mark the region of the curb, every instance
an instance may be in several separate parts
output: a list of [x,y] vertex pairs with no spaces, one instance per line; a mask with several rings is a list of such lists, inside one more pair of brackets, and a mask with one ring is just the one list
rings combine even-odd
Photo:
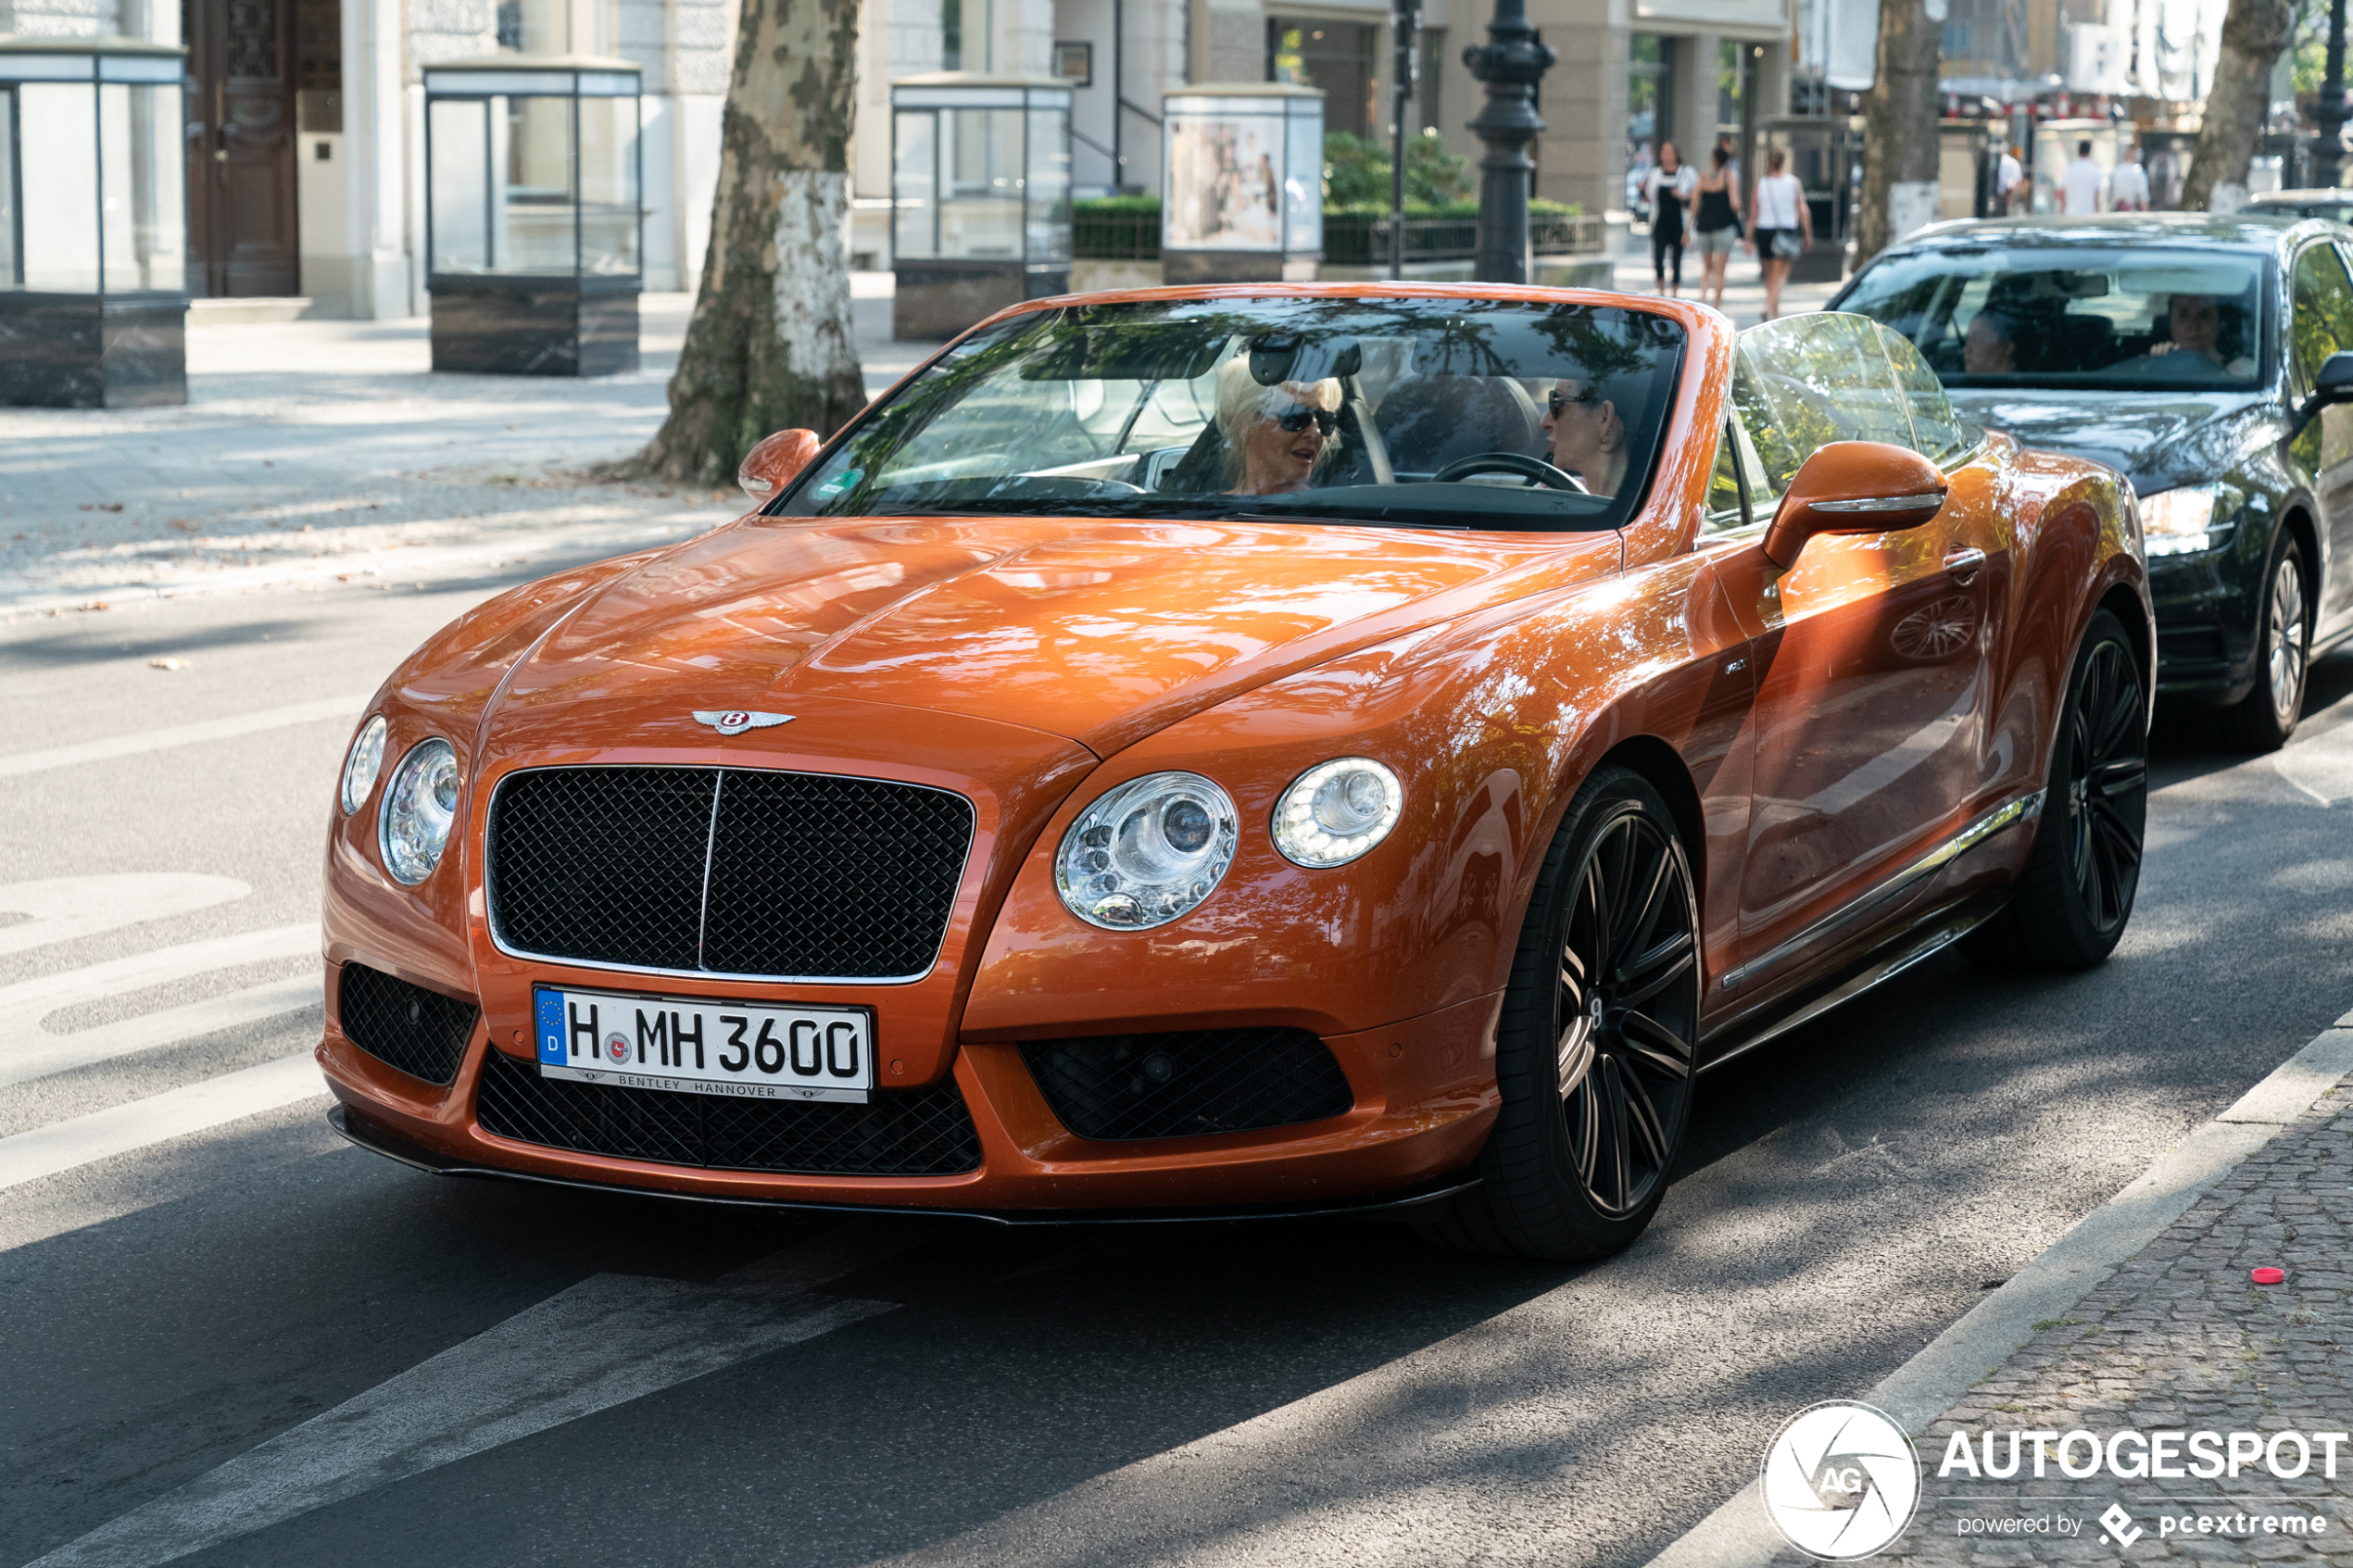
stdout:
[[[2062,1316],[2240,1164],[2274,1138],[2333,1086],[2353,1074],[2353,1013],[2347,1013],[2151,1166],[2143,1175],[2070,1228],[2050,1248],[1877,1386],[1852,1398],[1883,1410],[1909,1433],[1925,1427],[2032,1336],[2034,1322]],[[1763,1568],[1790,1549],[1765,1514],[1757,1483],[1754,1481],[1651,1560],[1646,1568]]]

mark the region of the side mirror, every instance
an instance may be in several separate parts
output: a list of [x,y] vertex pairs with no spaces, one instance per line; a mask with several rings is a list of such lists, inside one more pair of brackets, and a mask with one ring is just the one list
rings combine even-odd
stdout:
[[763,503],[780,492],[813,458],[823,443],[815,433],[805,429],[793,429],[775,433],[761,441],[746,455],[736,473],[739,485],[755,503]]
[[2329,357],[2315,378],[2311,392],[2293,418],[2290,440],[2294,439],[2328,405],[2353,401],[2353,352],[2337,352]]
[[1793,565],[1806,540],[1818,533],[1874,533],[1919,526],[1935,517],[1944,502],[1949,482],[1932,461],[1909,448],[1876,442],[1844,441],[1823,445],[1799,468],[1763,537],[1762,553],[1784,571]]

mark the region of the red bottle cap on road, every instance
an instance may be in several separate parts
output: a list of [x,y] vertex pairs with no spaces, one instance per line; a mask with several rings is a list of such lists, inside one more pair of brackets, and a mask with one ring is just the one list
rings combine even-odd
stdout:
[[2250,1276],[2254,1283],[2260,1285],[2277,1285],[2284,1282],[2285,1275],[2283,1270],[2275,1267],[2259,1267],[2252,1270]]

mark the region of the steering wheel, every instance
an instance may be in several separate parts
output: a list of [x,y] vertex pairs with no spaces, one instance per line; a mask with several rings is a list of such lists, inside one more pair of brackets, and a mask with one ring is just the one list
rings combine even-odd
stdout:
[[1543,486],[1583,494],[1591,494],[1586,485],[1574,474],[1541,459],[1516,452],[1498,451],[1469,455],[1446,465],[1432,476],[1432,483],[1454,482],[1480,472],[1513,472]]

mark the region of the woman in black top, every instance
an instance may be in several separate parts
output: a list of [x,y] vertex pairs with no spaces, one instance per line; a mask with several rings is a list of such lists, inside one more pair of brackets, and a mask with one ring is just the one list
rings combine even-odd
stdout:
[[1666,142],[1660,145],[1659,165],[1650,172],[1646,183],[1651,207],[1651,236],[1655,275],[1658,293],[1669,294],[1669,264],[1672,270],[1672,292],[1680,295],[1685,232],[1684,205],[1695,189],[1696,172],[1681,163],[1676,144]]
[[1695,246],[1702,260],[1703,273],[1699,298],[1722,308],[1729,257],[1741,238],[1742,218],[1735,182],[1730,173],[1730,151],[1720,144],[1712,150],[1710,170],[1696,182]]

